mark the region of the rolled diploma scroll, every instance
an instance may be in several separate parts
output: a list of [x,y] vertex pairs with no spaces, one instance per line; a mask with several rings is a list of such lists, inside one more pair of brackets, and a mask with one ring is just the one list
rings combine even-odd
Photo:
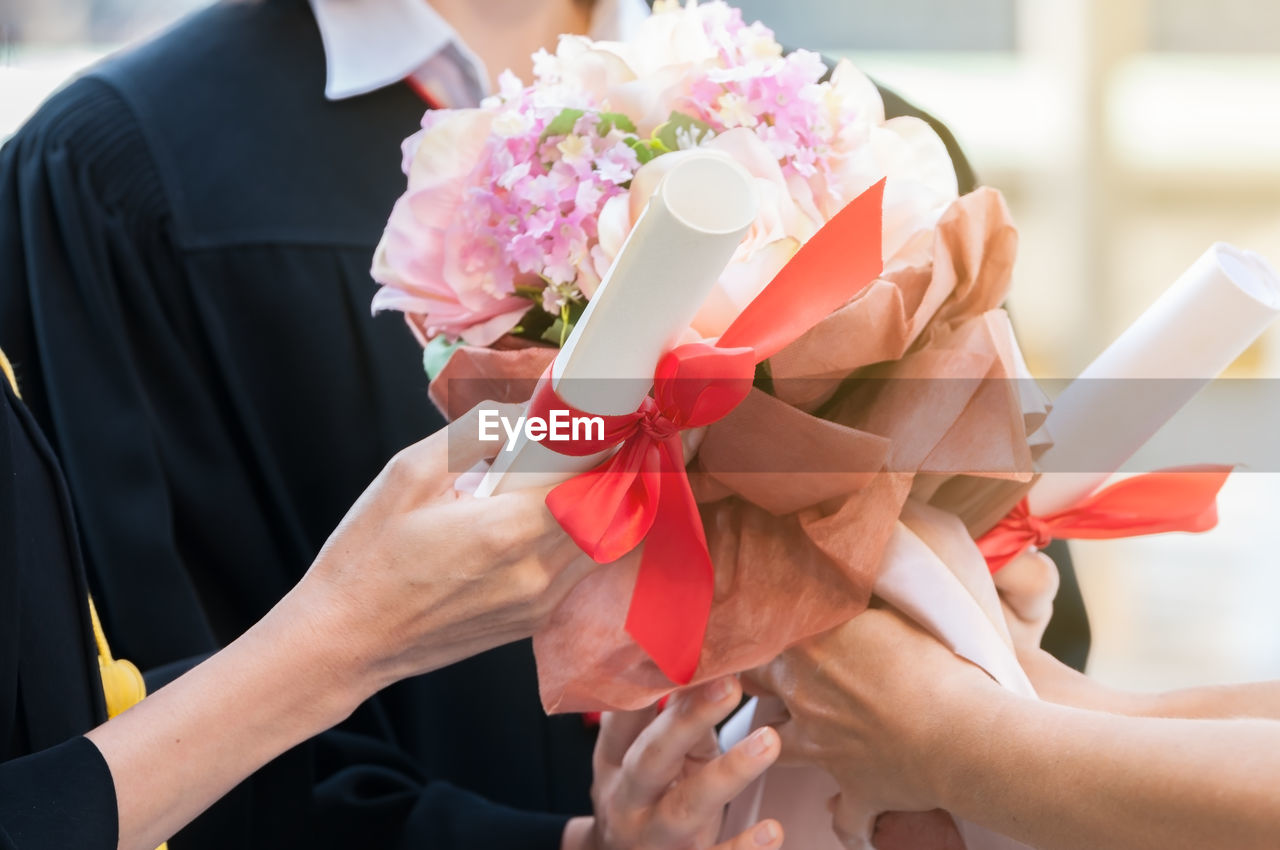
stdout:
[[[610,269],[551,367],[553,386],[569,405],[590,414],[619,415],[636,411],[648,393],[658,360],[678,343],[728,263],[757,214],[758,200],[750,175],[725,155],[709,152],[690,153],[660,181]],[[558,483],[597,465],[608,453],[576,458],[559,454],[522,435],[512,450],[501,452],[475,492],[477,496]]]
[[[1054,444],[1039,460],[1045,472],[1028,493],[1031,513],[1041,515],[1069,508],[1096,490],[1207,384],[1223,372],[1280,314],[1280,277],[1261,255],[1217,242],[1056,398],[1043,427]],[[1166,379],[1142,386],[1142,410],[1133,401],[1134,386],[1127,380]],[[1108,417],[1109,411],[1124,410],[1125,416]]]

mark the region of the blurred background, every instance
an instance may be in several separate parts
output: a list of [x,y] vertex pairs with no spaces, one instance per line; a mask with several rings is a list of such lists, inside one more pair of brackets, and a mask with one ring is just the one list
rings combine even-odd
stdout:
[[[1011,307],[1034,373],[1046,377],[1073,377],[1215,240],[1229,241],[1280,261],[1280,4],[1272,0],[899,0],[736,0],[747,15],[770,24],[784,43],[851,58],[866,72],[949,124],[984,181],[1004,191],[1023,234]],[[1246,472],[1235,475],[1221,498],[1221,526],[1210,534],[1074,544],[1075,559],[1096,635],[1090,673],[1111,684],[1147,690],[1280,676],[1280,474]],[[147,36],[202,4],[204,0],[0,0],[0,140],[11,134],[49,92],[104,54]],[[1280,378],[1279,327],[1234,364],[1232,376]]]

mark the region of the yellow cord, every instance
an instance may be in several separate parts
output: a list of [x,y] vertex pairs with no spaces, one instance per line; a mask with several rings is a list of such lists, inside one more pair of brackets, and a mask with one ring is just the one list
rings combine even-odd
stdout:
[[16,396],[21,397],[17,382],[16,377],[11,364],[4,352],[0,349],[0,370],[4,375]]

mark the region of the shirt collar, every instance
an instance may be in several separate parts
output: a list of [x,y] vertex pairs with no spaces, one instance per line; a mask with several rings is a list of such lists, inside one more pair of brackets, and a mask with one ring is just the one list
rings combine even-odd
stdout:
[[[405,80],[443,50],[453,48],[481,80],[485,78],[484,67],[449,24],[424,0],[310,0],[322,39],[326,60],[326,97],[334,101],[370,92]],[[592,38],[603,40],[623,40],[649,12],[645,0],[597,0],[590,33]]]

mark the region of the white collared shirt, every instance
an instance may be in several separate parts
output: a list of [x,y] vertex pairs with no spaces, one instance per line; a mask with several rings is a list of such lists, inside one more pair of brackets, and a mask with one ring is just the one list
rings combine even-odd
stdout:
[[[491,92],[492,82],[482,60],[464,43],[456,31],[424,0],[310,0],[323,42],[326,60],[326,97],[334,101],[374,91],[412,77],[445,107],[475,106]],[[645,0],[597,0],[589,35],[594,39],[623,40],[649,12]]]

